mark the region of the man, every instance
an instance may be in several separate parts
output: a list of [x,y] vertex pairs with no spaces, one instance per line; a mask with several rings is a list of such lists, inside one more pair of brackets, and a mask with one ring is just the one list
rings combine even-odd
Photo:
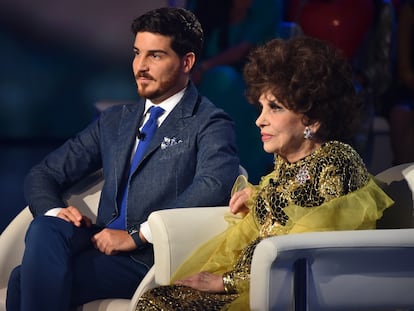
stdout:
[[[161,8],[146,13],[133,22],[132,29],[135,35],[133,69],[141,101],[137,104],[115,107],[103,112],[98,120],[50,154],[27,175],[25,182],[25,194],[34,217],[26,236],[26,247],[22,264],[13,271],[9,281],[6,310],[56,311],[63,310],[100,298],[131,298],[137,286],[153,263],[151,236],[146,220],[151,211],[178,207],[228,205],[231,187],[238,173],[239,162],[236,152],[233,124],[226,114],[200,95],[189,79],[190,72],[202,48],[203,36],[200,24],[192,13],[180,8]],[[102,169],[105,180],[99,206],[96,226],[74,206],[66,206],[61,195],[66,188],[98,169]],[[134,158],[144,144],[148,144],[139,160]],[[147,127],[149,119],[155,122],[154,135]],[[152,116],[156,109],[161,116]]]

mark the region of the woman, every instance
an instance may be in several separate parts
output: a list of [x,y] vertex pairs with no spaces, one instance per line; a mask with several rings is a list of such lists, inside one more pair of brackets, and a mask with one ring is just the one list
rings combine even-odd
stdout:
[[356,127],[355,119],[359,114],[360,104],[355,94],[350,70],[346,62],[335,49],[317,39],[302,37],[286,41],[275,39],[253,51],[244,70],[245,79],[248,86],[247,95],[251,102],[259,102],[261,111],[256,123],[260,130],[264,150],[275,155],[274,171],[262,178],[258,186],[253,186],[239,178],[234,188],[243,189],[234,193],[230,202],[231,212],[243,214],[243,219],[230,226],[225,232],[205,244],[182,265],[173,278],[173,285],[154,288],[140,298],[137,310],[248,310],[249,280],[251,261],[254,248],[262,239],[270,236],[313,231],[346,230],[374,228],[384,209],[394,203],[375,183],[357,152],[344,142]]

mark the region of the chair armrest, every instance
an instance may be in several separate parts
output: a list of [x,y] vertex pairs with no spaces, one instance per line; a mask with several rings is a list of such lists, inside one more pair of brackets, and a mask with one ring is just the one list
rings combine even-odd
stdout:
[[220,207],[209,207],[181,208],[157,211],[152,213],[149,217],[149,222],[154,244],[155,266],[155,282],[159,285],[165,285],[169,284],[171,276],[183,261],[200,245],[224,230],[227,226],[224,216],[229,210],[228,206],[222,206]]
[[20,265],[24,250],[24,240],[26,231],[30,223],[33,218],[28,207],[26,207],[15,217],[5,229],[0,236],[0,288],[7,287],[9,276],[14,267]]
[[[412,260],[414,253],[414,229],[386,229],[382,230],[366,230],[304,233],[268,238],[260,242],[255,250],[252,263],[250,288],[251,310],[290,309],[295,298],[294,288],[298,285],[306,290],[308,302],[316,310],[354,310],[355,306],[364,306],[382,308],[401,308],[414,305],[414,297],[409,291],[414,285],[414,264]],[[295,283],[295,263],[304,259],[305,265],[305,275],[300,276],[303,284]]]

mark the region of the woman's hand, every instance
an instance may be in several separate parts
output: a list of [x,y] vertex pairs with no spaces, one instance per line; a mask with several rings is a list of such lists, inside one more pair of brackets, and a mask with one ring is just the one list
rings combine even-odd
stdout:
[[224,292],[224,287],[222,277],[221,275],[217,275],[207,272],[201,272],[191,276],[177,281],[173,284],[187,286],[193,288],[197,290],[213,293],[220,293]]
[[242,190],[234,193],[229,202],[230,210],[233,214],[242,213],[246,214],[250,211],[249,210],[246,204],[247,200],[250,198],[252,191],[251,187],[247,187]]

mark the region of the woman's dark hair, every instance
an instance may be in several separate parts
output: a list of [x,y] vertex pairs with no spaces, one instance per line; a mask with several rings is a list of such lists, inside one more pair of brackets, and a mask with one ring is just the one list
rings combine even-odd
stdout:
[[262,93],[269,91],[290,110],[299,113],[303,113],[308,124],[318,120],[321,125],[316,135],[320,138],[326,140],[336,140],[347,141],[358,129],[360,122],[362,103],[356,93],[352,78],[352,71],[348,62],[338,50],[328,43],[321,40],[304,36],[286,40],[274,39],[250,52],[248,62],[244,68],[244,77],[247,85],[246,96],[251,103],[257,104],[259,98]]
[[190,52],[194,53],[197,60],[200,55],[202,50],[204,40],[202,27],[195,15],[191,11],[181,8],[164,7],[152,10],[142,15],[134,20],[131,26],[132,31],[135,35],[139,32],[147,32],[156,33],[161,35],[170,37],[172,39],[171,44],[171,48],[181,57]]

